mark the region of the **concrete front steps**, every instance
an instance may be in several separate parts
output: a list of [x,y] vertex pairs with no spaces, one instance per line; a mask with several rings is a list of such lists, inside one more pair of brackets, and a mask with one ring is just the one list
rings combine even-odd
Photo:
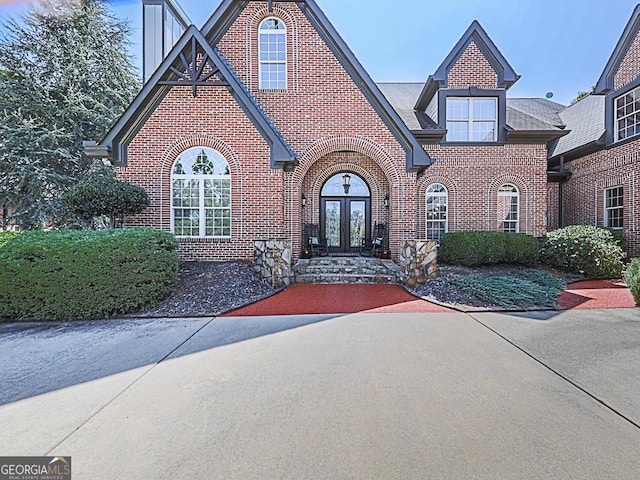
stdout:
[[400,280],[400,267],[392,261],[366,257],[330,257],[315,257],[311,259],[301,259],[293,266],[294,282],[299,283],[350,284],[374,283],[379,284],[398,284]]

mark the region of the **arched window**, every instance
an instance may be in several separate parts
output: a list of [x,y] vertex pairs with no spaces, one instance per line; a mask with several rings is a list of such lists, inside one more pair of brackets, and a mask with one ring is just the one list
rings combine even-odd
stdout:
[[498,231],[511,232],[520,232],[520,193],[517,187],[512,184],[505,184],[500,187],[498,191],[497,204],[497,213]]
[[187,237],[231,237],[231,179],[229,165],[220,152],[208,147],[193,147],[180,154],[173,166],[171,177],[171,215],[172,229],[175,235]]
[[444,234],[448,231],[448,192],[445,186],[439,183],[434,183],[427,188],[426,195],[426,238],[430,240],[435,240],[439,242]]
[[287,87],[287,68],[286,35],[286,27],[284,23],[281,19],[271,17],[264,20],[260,23],[258,35],[259,37],[259,88],[267,90],[285,90]]

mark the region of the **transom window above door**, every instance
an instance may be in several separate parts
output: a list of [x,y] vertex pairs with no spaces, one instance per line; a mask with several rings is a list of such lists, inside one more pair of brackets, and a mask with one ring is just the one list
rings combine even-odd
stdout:
[[338,197],[342,196],[357,197],[370,197],[370,189],[363,179],[356,175],[343,172],[331,177],[325,184],[321,192],[321,195],[327,197]]
[[498,99],[491,97],[448,97],[446,101],[446,122],[447,134],[446,138],[447,142],[497,142]]

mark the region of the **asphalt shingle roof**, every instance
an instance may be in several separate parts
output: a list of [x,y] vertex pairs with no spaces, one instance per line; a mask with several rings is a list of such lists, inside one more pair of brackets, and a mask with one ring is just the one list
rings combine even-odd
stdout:
[[543,98],[508,98],[507,103],[508,107],[526,114],[535,118],[547,124],[561,128],[565,125],[560,116],[560,112],[566,109],[566,106],[560,104]]
[[415,112],[414,107],[424,85],[423,83],[378,83],[377,85],[387,99],[410,130],[428,130],[439,129],[438,125],[429,117],[423,112]]
[[553,157],[564,154],[583,146],[591,143],[600,141],[606,131],[605,122],[605,95],[590,95],[561,112],[560,116],[570,133],[552,144],[549,149],[549,157]]
[[[528,98],[524,99],[517,99],[507,99],[507,125],[517,131],[541,131],[560,130],[564,123],[558,113],[567,107],[545,99]],[[439,128],[435,121],[422,112],[415,112],[414,107],[423,87],[424,83],[379,83],[377,85],[410,130],[434,130]]]

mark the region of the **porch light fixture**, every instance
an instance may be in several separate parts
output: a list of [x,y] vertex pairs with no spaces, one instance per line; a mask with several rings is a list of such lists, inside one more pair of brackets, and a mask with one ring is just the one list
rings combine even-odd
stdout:
[[301,205],[302,207],[306,207],[306,204],[307,200],[305,195],[303,194],[301,198]]
[[343,178],[343,186],[345,194],[346,195],[350,194],[349,193],[350,187],[350,183],[351,177],[349,174],[345,173],[342,178]]
[[384,203],[383,204],[385,208],[389,208],[390,204],[390,199],[388,194],[387,193],[384,199]]

